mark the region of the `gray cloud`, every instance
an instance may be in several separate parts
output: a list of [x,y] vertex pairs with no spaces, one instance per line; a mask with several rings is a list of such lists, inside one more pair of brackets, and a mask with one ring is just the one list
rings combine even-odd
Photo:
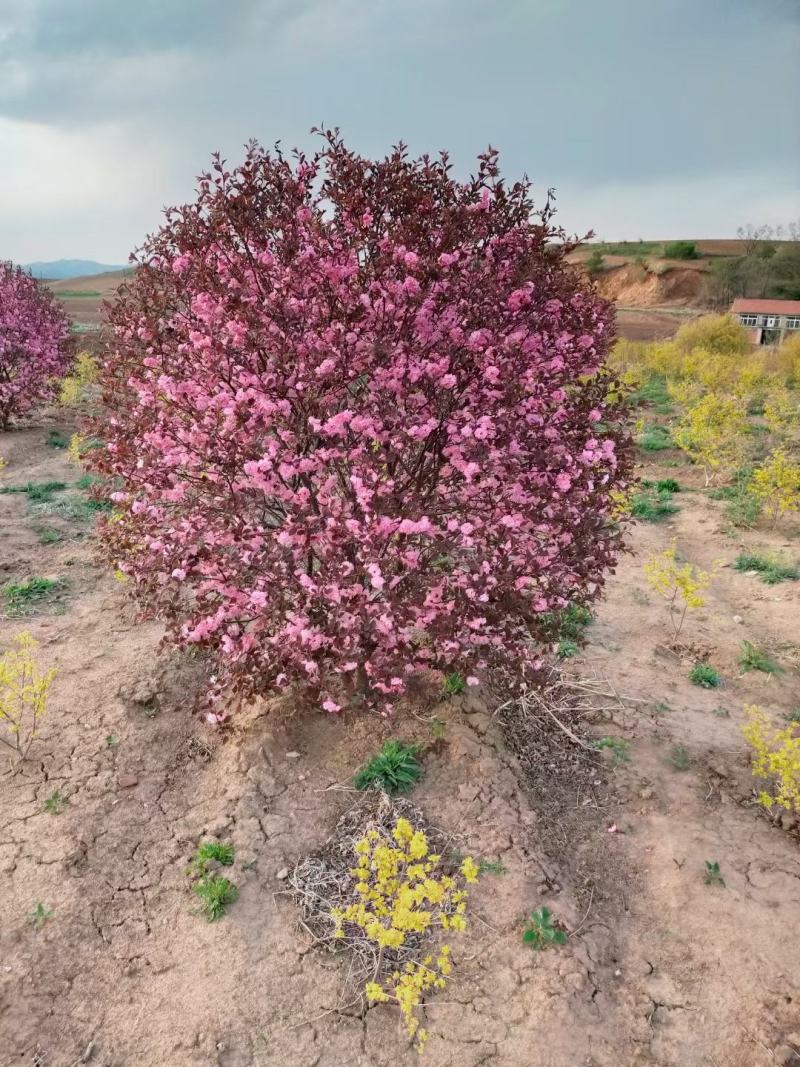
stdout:
[[[563,222],[578,229],[590,225],[607,236],[668,236],[681,233],[732,234],[750,205],[785,215],[797,186],[800,28],[797,0],[506,0],[494,4],[469,0],[158,0],[127,4],[96,0],[0,0],[0,156],[6,143],[18,154],[0,180],[0,253],[27,257],[26,248],[41,241],[22,235],[12,197],[45,186],[53,252],[118,257],[157,224],[160,205],[190,196],[193,178],[217,146],[234,160],[248,137],[309,145],[308,128],[322,121],[340,126],[356,149],[382,154],[393,141],[405,138],[414,152],[448,147],[462,173],[489,141],[500,148],[509,173],[527,172],[543,187],[559,187]],[[101,247],[83,248],[80,236],[93,229],[79,194],[81,161],[110,183],[103,198]],[[36,171],[52,143],[51,163],[63,172],[58,188]]]

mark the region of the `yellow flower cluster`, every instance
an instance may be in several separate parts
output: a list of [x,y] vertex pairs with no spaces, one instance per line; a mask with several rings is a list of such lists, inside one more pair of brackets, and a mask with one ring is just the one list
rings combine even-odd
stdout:
[[764,791],[759,794],[759,802],[766,807],[776,804],[786,809],[800,812],[800,733],[793,724],[776,731],[760,706],[751,705],[745,708],[749,718],[743,729],[744,736],[753,749],[753,774],[758,777],[775,781],[775,794]]
[[[464,859],[456,876],[438,873],[441,856],[431,852],[425,832],[415,829],[406,818],[398,818],[389,841],[376,830],[370,830],[354,847],[357,863],[351,871],[358,900],[345,908],[332,909],[331,915],[336,927],[335,936],[345,938],[345,923],[353,923],[382,949],[400,949],[410,933],[423,933],[433,928],[461,932],[465,930],[468,893],[463,885],[477,881],[480,869],[471,857]],[[402,970],[395,971],[387,989],[375,981],[366,985],[365,994],[371,1002],[397,1001],[405,1020],[407,1030],[421,1052],[428,1035],[414,1014],[426,993],[434,988],[443,988],[452,968],[449,945],[442,945],[435,962],[432,956],[406,963]]]
[[44,672],[38,667],[35,656],[37,644],[29,633],[23,632],[14,637],[15,648],[0,657],[0,724],[9,736],[0,733],[0,742],[12,750],[22,759],[26,757],[31,746],[39,736],[38,730],[41,718],[45,713],[49,690],[56,673],[54,669]]
[[784,514],[800,510],[800,463],[795,462],[784,449],[778,448],[755,470],[749,483],[748,490],[761,504],[771,516],[774,522]]

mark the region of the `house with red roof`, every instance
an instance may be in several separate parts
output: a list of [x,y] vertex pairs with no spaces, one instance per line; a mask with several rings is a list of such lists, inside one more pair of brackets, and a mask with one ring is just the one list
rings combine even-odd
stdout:
[[759,299],[742,297],[734,300],[730,311],[748,331],[754,344],[773,344],[781,342],[793,331],[800,330],[800,300]]

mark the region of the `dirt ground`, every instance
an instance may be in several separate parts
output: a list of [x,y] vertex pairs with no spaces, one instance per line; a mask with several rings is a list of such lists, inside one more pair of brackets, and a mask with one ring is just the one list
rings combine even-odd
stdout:
[[[0,618],[0,649],[24,627],[39,640],[41,660],[59,670],[41,743],[22,773],[0,772],[0,1062],[3,1066],[218,1067],[392,1067],[416,1062],[392,1005],[364,1009],[343,997],[345,963],[314,949],[284,888],[288,868],[323,843],[353,798],[348,782],[356,767],[389,736],[430,742],[432,716],[445,721],[445,741],[425,758],[425,778],[412,796],[431,822],[456,837],[464,852],[502,862],[506,873],[484,875],[471,896],[471,926],[454,944],[455,978],[424,1010],[431,1037],[422,1061],[433,1067],[629,1067],[759,1067],[800,1062],[800,856],[794,820],[772,821],[755,803],[742,729],[744,704],[760,703],[779,717],[800,706],[798,589],[791,583],[770,587],[725,565],[718,571],[705,608],[688,618],[684,639],[721,671],[724,688],[707,692],[687,682],[693,656],[671,650],[664,604],[646,588],[641,562],[675,537],[682,554],[700,565],[732,561],[742,547],[798,549],[797,530],[727,532],[721,504],[708,498],[695,471],[669,450],[643,473],[680,479],[679,511],[668,524],[639,526],[578,656],[565,664],[578,704],[566,725],[579,739],[610,736],[628,741],[628,762],[587,753],[543,711],[509,721],[489,693],[404,712],[393,721],[329,717],[279,700],[249,709],[224,736],[190,717],[187,707],[201,677],[196,663],[181,654],[157,655],[158,626],[137,623],[123,587],[92,561],[91,527],[67,508],[34,505],[21,494],[0,495],[0,584],[34,575],[65,579],[61,589],[27,618]],[[64,452],[46,445],[49,428],[71,429],[55,412],[0,438],[4,485],[77,478]],[[220,922],[209,924],[196,912],[185,871],[194,848],[204,837],[233,842],[239,899]],[[571,933],[566,946],[536,953],[520,941],[525,916],[544,903]],[[743,637],[771,650],[787,670],[782,675],[742,674],[736,662]],[[704,861],[718,861],[726,887],[704,884]],[[56,790],[67,800],[60,815],[43,806]],[[30,917],[39,902],[53,914],[38,928]],[[41,529],[57,530],[62,540],[41,544]]]

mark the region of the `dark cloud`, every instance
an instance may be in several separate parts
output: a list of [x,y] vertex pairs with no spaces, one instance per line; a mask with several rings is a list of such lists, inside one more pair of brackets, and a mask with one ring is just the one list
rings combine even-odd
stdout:
[[[448,147],[461,171],[489,141],[501,148],[507,169],[607,206],[612,188],[653,213],[645,234],[676,218],[675,203],[661,203],[663,196],[694,197],[718,190],[708,208],[709,232],[732,232],[742,219],[724,220],[721,213],[742,200],[763,203],[765,188],[774,187],[782,205],[798,171],[800,8],[796,0],[502,0],[301,0],[151,0],[123,5],[100,0],[0,0],[0,117],[72,135],[102,151],[103,132],[110,128],[143,175],[159,174],[159,205],[190,194],[191,179],[218,146],[234,159],[247,138],[308,144],[308,127],[321,121],[340,125],[357,149],[377,154],[402,137],[415,152]],[[155,197],[146,184],[119,232],[128,238],[131,218],[152,210]],[[697,203],[686,203],[687,222],[697,214]],[[571,206],[561,197],[567,223]],[[604,230],[604,219],[588,220]]]

